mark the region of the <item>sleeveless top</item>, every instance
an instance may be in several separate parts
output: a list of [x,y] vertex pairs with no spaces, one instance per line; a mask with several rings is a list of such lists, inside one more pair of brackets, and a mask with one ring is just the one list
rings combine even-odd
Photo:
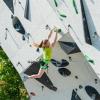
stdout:
[[46,60],[51,60],[52,56],[52,48],[43,48],[43,59]]

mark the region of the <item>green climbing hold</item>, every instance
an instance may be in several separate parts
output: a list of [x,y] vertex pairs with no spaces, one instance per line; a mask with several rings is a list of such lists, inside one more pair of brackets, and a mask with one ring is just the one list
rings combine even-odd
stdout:
[[95,64],[93,60],[86,55],[85,56],[88,61],[89,62],[93,64]]
[[58,5],[56,0],[54,0],[55,5],[57,8]]
[[60,12],[62,11],[57,10],[58,14],[60,15],[61,19],[64,18],[68,17],[64,14]]
[[93,64],[94,64],[94,61],[92,60],[87,60],[90,62]]
[[58,33],[62,32],[62,30],[60,29],[58,29]]
[[60,14],[61,17],[66,18],[67,16],[63,14]]
[[62,33],[61,32],[63,31],[60,29],[55,29],[54,32]]
[[78,11],[77,6],[75,0],[73,0],[73,5],[75,9],[76,13],[77,15],[78,13]]

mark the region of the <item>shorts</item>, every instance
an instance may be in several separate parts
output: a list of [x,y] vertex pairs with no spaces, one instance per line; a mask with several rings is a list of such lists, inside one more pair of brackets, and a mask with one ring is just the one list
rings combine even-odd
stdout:
[[40,61],[40,69],[46,69],[44,70],[48,69],[48,62],[49,64],[50,60],[44,60],[44,59]]

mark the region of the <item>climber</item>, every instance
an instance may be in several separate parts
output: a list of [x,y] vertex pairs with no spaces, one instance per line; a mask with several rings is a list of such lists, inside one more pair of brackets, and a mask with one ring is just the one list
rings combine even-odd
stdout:
[[[33,43],[32,46],[34,46],[38,48],[42,48],[43,50],[42,60],[40,62],[40,68],[38,74],[33,74],[35,75],[28,76],[28,78],[41,78],[41,77],[46,70],[48,69],[48,65],[51,60],[52,56],[52,49],[54,46],[57,40],[57,36],[58,30],[56,27],[52,29],[49,34],[47,39],[42,40],[40,44],[40,45],[36,43]],[[52,33],[56,33],[55,36],[53,43],[50,43],[50,39],[52,35]]]

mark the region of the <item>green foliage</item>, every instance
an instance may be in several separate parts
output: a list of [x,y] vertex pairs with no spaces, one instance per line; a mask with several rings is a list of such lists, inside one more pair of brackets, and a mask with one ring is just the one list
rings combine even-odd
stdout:
[[2,49],[0,49],[0,100],[28,100],[28,95],[23,83],[19,75],[8,58]]

